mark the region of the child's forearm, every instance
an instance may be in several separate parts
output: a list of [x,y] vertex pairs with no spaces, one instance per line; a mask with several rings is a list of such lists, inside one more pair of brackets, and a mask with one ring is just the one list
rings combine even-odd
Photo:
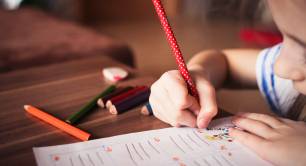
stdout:
[[197,54],[189,61],[188,66],[189,70],[194,74],[198,75],[202,75],[208,78],[215,87],[215,88],[219,88],[223,86],[232,85],[242,87],[256,87],[256,74],[255,69],[256,61],[259,50],[249,49],[233,49],[229,50],[220,51],[214,50],[204,51]]

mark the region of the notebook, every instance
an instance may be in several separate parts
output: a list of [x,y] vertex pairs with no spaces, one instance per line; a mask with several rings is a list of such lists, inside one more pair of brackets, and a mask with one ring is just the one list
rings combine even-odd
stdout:
[[34,147],[33,149],[36,161],[39,166],[106,166],[110,165],[119,166],[139,166],[143,165],[148,166],[156,166],[160,165],[175,166],[247,166],[270,166],[271,164],[262,159],[253,152],[242,145],[235,140],[228,136],[228,128],[234,126],[228,118],[214,120],[207,129],[183,128],[176,128],[174,127],[128,134],[98,139],[90,141],[77,143],[45,147]]

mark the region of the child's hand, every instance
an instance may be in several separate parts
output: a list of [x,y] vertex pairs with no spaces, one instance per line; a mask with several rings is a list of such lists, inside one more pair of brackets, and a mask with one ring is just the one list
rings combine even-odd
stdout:
[[252,113],[245,113],[241,114],[233,119],[233,123],[246,131],[242,131],[237,129],[231,129],[229,134],[243,144],[249,147],[264,159],[276,165],[288,166],[291,165],[297,166],[301,165],[306,166],[306,126],[305,122],[298,122],[287,119],[280,118],[276,118],[268,115]]
[[199,93],[200,105],[195,98],[188,93],[187,85],[178,70],[172,70],[174,71],[169,71],[163,74],[160,79],[155,82],[151,87],[150,103],[152,107],[154,115],[161,120],[173,126],[179,127],[180,126],[198,127],[202,128],[206,127],[211,120],[217,113],[217,107],[215,94],[215,90],[211,83],[203,76],[194,78],[196,81],[198,91]]

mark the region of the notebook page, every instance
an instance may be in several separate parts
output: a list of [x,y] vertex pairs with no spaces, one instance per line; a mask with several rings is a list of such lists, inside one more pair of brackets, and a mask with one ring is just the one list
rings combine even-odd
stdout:
[[84,142],[63,145],[35,148],[33,148],[37,164],[43,166],[75,166],[122,165],[130,166],[149,165],[155,166],[159,165],[182,166],[236,166],[242,165],[255,166],[267,166],[272,165],[257,156],[257,155],[228,136],[228,127],[234,127],[229,118],[214,120],[207,129],[183,128],[168,128],[128,134],[105,138]]

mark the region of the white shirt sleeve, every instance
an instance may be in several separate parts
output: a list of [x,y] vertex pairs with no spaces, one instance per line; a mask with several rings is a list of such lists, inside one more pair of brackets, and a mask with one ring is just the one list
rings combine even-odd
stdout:
[[288,112],[291,108],[299,95],[299,92],[294,89],[293,84],[291,80],[281,78],[274,74],[274,63],[279,55],[281,48],[281,43],[273,47],[265,49],[261,51],[258,57],[256,65],[256,73],[258,86],[267,103],[268,103],[272,111],[278,115],[286,117],[288,114]]

